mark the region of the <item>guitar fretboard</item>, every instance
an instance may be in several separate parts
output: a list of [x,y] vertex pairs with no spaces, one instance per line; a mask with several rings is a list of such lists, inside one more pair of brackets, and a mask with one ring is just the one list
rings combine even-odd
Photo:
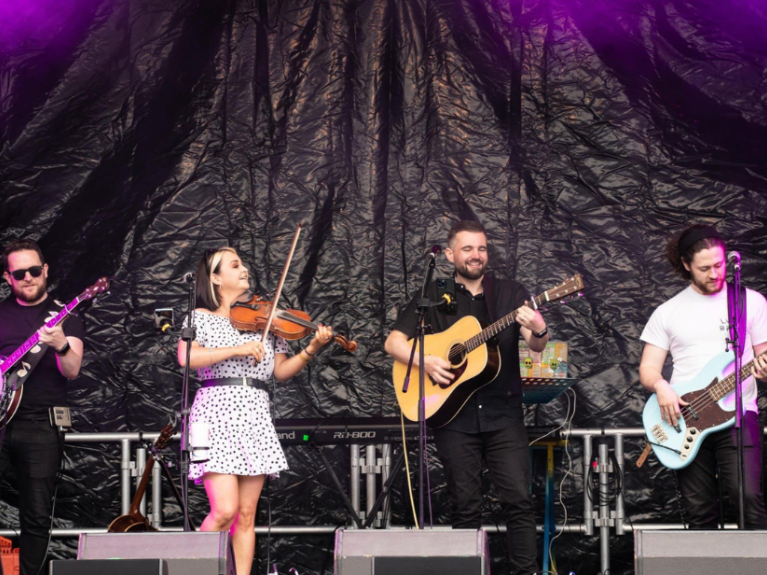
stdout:
[[[472,351],[482,345],[490,339],[495,336],[515,322],[518,313],[520,308],[513,311],[484,329],[476,335],[468,339],[464,344],[467,353]],[[545,303],[546,291],[545,293],[533,298],[533,303],[529,303],[524,306],[532,309],[536,309]]]
[[[0,375],[4,375],[30,350],[39,343],[39,335],[36,331],[35,334],[32,336],[6,359],[0,365]],[[63,307],[60,312],[45,323],[46,327],[51,328],[55,326],[65,319],[68,314],[80,303],[79,297]]]
[[[736,382],[736,374],[734,373],[719,381],[717,384],[712,386],[708,391],[714,401],[719,401],[733,391],[734,391]],[[741,366],[740,375],[742,381],[751,376],[751,369],[754,364],[754,359]],[[767,352],[757,356],[761,358],[767,357]]]

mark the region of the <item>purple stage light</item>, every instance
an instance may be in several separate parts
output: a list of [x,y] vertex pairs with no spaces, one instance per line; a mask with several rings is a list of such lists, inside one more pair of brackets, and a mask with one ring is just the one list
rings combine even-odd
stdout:
[[6,51],[28,48],[32,48],[36,45],[46,45],[50,40],[54,39],[67,27],[67,23],[83,9],[92,7],[101,0],[0,0],[0,50]]

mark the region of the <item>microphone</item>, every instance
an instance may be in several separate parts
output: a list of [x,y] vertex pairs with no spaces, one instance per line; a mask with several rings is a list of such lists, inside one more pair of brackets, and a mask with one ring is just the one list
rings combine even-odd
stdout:
[[195,281],[195,274],[191,272],[187,272],[182,278],[183,283],[191,283]]
[[429,254],[428,254],[431,259],[436,259],[436,257],[440,255],[442,251],[441,247],[438,245],[434,245],[431,250]]
[[733,264],[736,270],[741,270],[741,255],[736,251],[732,251],[727,254],[727,262]]

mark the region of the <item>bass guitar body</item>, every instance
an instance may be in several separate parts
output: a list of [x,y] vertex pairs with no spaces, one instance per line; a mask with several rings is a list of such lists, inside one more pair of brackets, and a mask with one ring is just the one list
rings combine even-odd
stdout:
[[[496,346],[488,342],[466,353],[464,343],[481,332],[483,327],[477,319],[471,316],[466,316],[457,321],[453,326],[443,332],[424,336],[424,354],[441,357],[451,363],[451,372],[455,376],[452,382],[444,387],[433,382],[429,376],[425,373],[425,417],[433,427],[441,427],[450,422],[474,393],[494,380],[500,371],[501,361]],[[413,366],[407,391],[403,391],[404,383],[408,365],[395,360],[393,370],[393,380],[398,401],[405,417],[411,421],[418,421],[419,379],[420,368]]]
[[663,465],[674,470],[684,468],[692,462],[699,451],[702,441],[710,434],[734,425],[735,421],[735,411],[722,407],[723,400],[729,394],[722,396],[724,380],[732,378],[734,358],[732,352],[724,352],[711,359],[701,371],[691,381],[674,384],[673,388],[683,400],[690,403],[689,409],[682,407],[683,418],[677,420],[678,430],[663,420],[658,402],[657,395],[653,394],[648,400],[643,411],[643,423],[648,439],[655,454]]

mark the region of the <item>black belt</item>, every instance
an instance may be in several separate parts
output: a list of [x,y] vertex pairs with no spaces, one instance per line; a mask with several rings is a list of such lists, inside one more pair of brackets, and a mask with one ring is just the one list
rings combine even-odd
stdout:
[[231,386],[252,387],[261,390],[268,391],[268,385],[265,381],[244,377],[229,377],[225,378],[222,378],[206,380],[202,382],[202,387]]

